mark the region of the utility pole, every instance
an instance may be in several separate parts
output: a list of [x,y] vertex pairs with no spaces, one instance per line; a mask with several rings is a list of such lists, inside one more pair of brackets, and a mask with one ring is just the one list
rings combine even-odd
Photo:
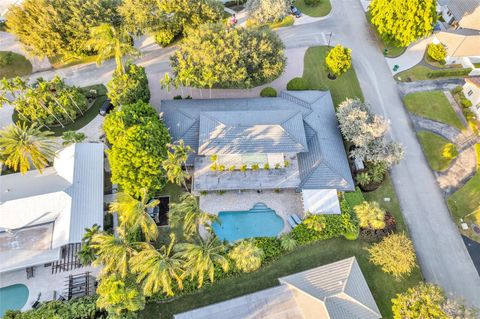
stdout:
[[329,38],[328,43],[328,47],[330,47],[330,44],[332,36],[333,36],[333,32],[330,32],[329,36],[328,34]]

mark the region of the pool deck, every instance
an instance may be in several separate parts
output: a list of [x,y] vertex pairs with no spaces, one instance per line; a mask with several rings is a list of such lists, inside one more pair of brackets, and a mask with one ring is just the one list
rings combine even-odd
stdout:
[[303,207],[301,199],[301,194],[297,193],[293,190],[283,190],[279,193],[272,191],[263,191],[262,193],[258,193],[255,191],[244,191],[240,192],[236,191],[228,191],[221,195],[217,193],[208,193],[210,194],[200,196],[200,207],[203,211],[216,215],[221,211],[242,211],[251,209],[256,203],[263,203],[276,212],[284,221],[284,227],[282,233],[290,232],[291,228],[287,221],[288,215],[297,214],[301,219],[304,216]]
[[80,274],[89,271],[95,278],[98,274],[101,268],[88,266],[69,271],[60,272],[55,274],[51,274],[51,267],[45,267],[41,265],[34,267],[34,277],[27,279],[26,270],[24,269],[7,272],[0,274],[0,288],[16,284],[22,284],[28,287],[29,293],[27,302],[21,310],[24,311],[31,309],[31,305],[37,300],[39,293],[41,293],[40,302],[48,301],[53,299],[54,290],[57,292],[57,299],[59,294],[64,295],[66,277],[70,275]]

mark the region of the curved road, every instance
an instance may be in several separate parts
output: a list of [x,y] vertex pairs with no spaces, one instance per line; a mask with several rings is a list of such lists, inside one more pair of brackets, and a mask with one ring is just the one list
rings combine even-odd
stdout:
[[370,103],[373,111],[386,117],[391,120],[391,135],[393,139],[402,143],[406,150],[405,159],[392,169],[393,181],[400,201],[404,216],[413,240],[424,277],[427,281],[439,284],[449,295],[464,298],[467,303],[480,307],[480,278],[469,255],[456,226],[452,221],[448,210],[438,186],[419,145],[407,114],[403,106],[399,91],[381,51],[377,47],[359,0],[332,0],[333,10],[330,18],[309,24],[278,30],[287,47],[324,45],[329,33],[333,32],[332,45],[340,43],[352,49],[353,62],[366,100]]

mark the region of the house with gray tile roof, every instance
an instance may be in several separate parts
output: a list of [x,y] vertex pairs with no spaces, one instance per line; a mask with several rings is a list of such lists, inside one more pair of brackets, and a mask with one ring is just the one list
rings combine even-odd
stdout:
[[268,289],[187,312],[175,315],[174,319],[202,319],[219,318],[242,319],[246,318],[253,319],[257,318],[294,319],[377,319],[382,317],[358,263],[355,257],[342,260],[284,277],[279,278],[280,286]]
[[[329,191],[335,198],[337,191],[354,191],[354,185],[342,138],[340,134],[331,95],[329,91],[284,91],[279,97],[267,98],[178,100],[168,100],[162,101],[161,115],[170,132],[173,141],[184,140],[194,151],[186,163],[193,167],[193,192],[215,191],[294,189],[306,196],[314,196],[316,191],[321,192],[325,196]],[[332,212],[340,213],[338,206]]]
[[458,27],[467,29],[480,30],[480,0],[448,0],[443,6],[442,15],[445,21],[450,24]]

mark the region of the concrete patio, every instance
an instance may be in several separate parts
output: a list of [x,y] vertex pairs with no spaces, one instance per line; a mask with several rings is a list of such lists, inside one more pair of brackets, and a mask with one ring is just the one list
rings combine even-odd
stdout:
[[218,193],[208,193],[210,194],[200,196],[200,207],[203,211],[216,215],[221,211],[245,211],[251,209],[256,203],[263,203],[276,212],[284,221],[283,233],[289,232],[292,229],[286,220],[289,215],[296,214],[301,218],[304,216],[303,207],[301,199],[301,194],[296,192],[293,190],[283,190],[278,193],[274,191],[264,191],[260,193],[256,191],[229,191],[221,195]]

